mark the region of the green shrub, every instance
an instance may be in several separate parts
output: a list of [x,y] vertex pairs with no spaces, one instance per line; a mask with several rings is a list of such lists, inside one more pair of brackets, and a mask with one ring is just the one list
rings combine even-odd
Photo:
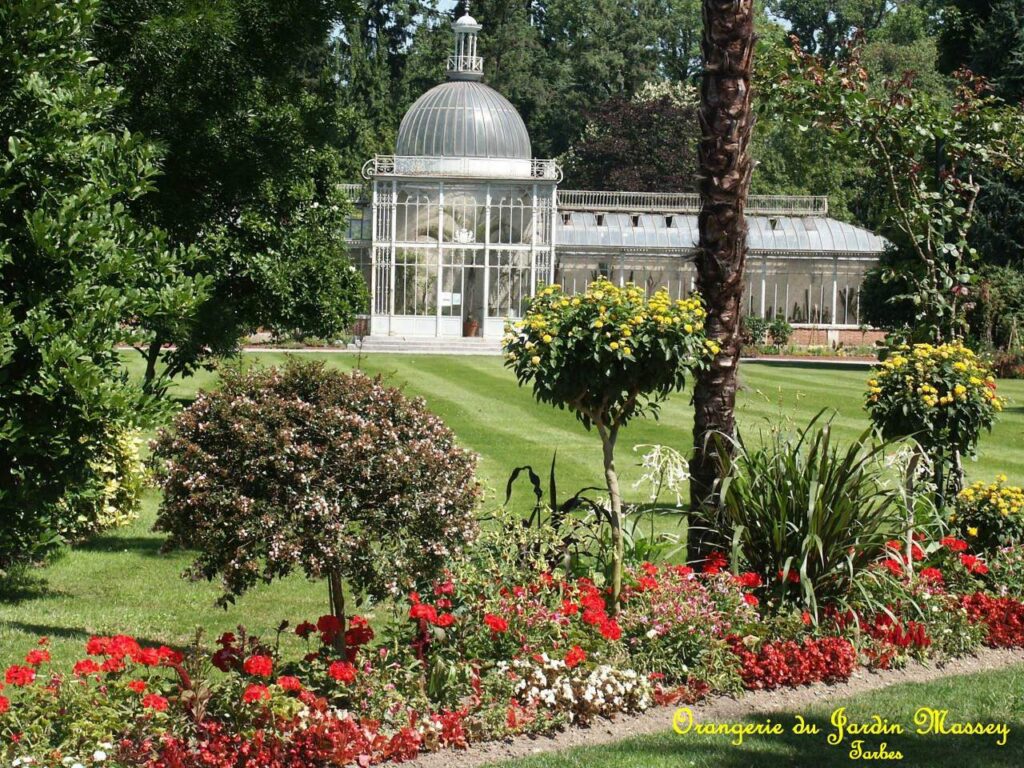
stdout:
[[873,371],[866,396],[866,406],[872,421],[885,439],[914,438],[934,468],[934,483],[939,492],[938,505],[941,510],[949,493],[959,492],[962,482],[962,458],[974,452],[983,429],[991,430],[997,415],[1004,408],[1003,400],[996,395],[996,383],[989,366],[970,349],[958,341],[944,345],[918,344],[893,348],[888,357]]
[[70,3],[6,0],[0,6],[0,242],[0,488],[0,573],[15,564],[40,559],[60,544],[103,526],[107,507],[131,509],[132,482],[112,495],[108,483],[128,477],[117,440],[155,415],[155,402],[128,375],[118,346],[147,343],[149,337],[139,329],[156,318],[171,323],[189,316],[203,294],[203,283],[182,277],[196,254],[167,247],[164,235],[138,224],[129,213],[153,186],[160,162],[153,148],[118,123],[119,95],[87,48],[97,0]]
[[1006,484],[1007,476],[1003,474],[997,477],[994,483],[977,482],[963,489],[957,496],[955,508],[950,521],[963,538],[967,539],[975,549],[985,552],[1002,547],[1024,544],[1024,489]]
[[720,444],[722,524],[732,538],[735,555],[752,571],[760,575],[767,595],[779,602],[794,601],[815,611],[823,604],[846,595],[853,576],[878,558],[888,541],[897,537],[906,526],[901,492],[891,479],[882,459],[886,445],[873,445],[868,431],[844,448],[835,442],[829,420],[823,421],[823,411],[804,427],[790,434],[774,429],[760,447],[749,447],[742,438],[736,439],[734,456]]
[[356,591],[378,599],[412,589],[436,575],[444,563],[474,536],[479,488],[474,478],[475,456],[457,446],[454,434],[418,400],[413,400],[358,371],[346,374],[317,363],[289,362],[284,368],[225,373],[221,391],[201,394],[177,417],[171,430],[162,431],[154,446],[164,498],[155,526],[170,534],[169,543],[198,549],[192,572],[209,580],[220,574],[228,603],[255,585],[301,570],[310,578],[328,578],[334,613],[344,623],[342,580]]
[[779,348],[785,347],[788,344],[793,332],[793,326],[783,318],[779,317],[771,321],[768,327],[768,334],[772,345]]
[[673,302],[664,288],[648,297],[642,289],[631,283],[621,288],[602,278],[591,283],[584,295],[568,296],[557,286],[546,286],[532,301],[525,318],[508,328],[503,341],[507,367],[513,369],[520,385],[531,384],[536,400],[572,411],[586,429],[595,428],[602,440],[605,478],[611,503],[610,524],[613,546],[612,604],[616,606],[621,588],[624,551],[623,511],[613,453],[620,430],[638,415],[657,415],[660,401],[683,388],[687,372],[705,362],[708,353],[717,354],[718,345],[705,339],[703,330],[706,313],[698,295]]
[[741,331],[743,343],[747,345],[760,346],[766,343],[770,325],[770,321],[761,317],[754,315],[748,315],[742,319]]

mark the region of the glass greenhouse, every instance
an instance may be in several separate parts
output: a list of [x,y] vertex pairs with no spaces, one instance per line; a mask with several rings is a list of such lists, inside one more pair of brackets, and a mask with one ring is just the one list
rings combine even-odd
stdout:
[[[512,104],[482,81],[483,61],[475,52],[480,25],[470,16],[455,21],[456,51],[448,60],[447,80],[418,98],[401,121],[395,155],[374,157],[363,167],[370,186],[350,185],[349,192],[355,205],[348,235],[350,249],[370,288],[369,336],[500,338],[506,320],[523,316],[529,297],[542,285],[554,282],[571,292],[580,291],[599,275],[620,283],[633,282],[652,290],[664,286],[677,298],[694,291],[699,198],[696,194],[603,192],[558,189],[562,171],[554,160],[533,159],[528,131]],[[842,329],[861,326],[859,295],[864,272],[878,260],[886,241],[869,231],[828,217],[827,199],[820,197],[752,196],[748,203],[747,313],[769,318],[783,317],[796,326]]]

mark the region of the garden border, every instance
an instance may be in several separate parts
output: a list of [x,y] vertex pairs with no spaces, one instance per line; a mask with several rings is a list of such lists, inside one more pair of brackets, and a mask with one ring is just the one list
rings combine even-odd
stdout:
[[[981,648],[976,655],[952,659],[940,665],[915,662],[900,670],[869,671],[859,666],[848,681],[831,684],[817,683],[807,686],[746,693],[738,698],[725,695],[712,696],[690,707],[701,720],[735,720],[754,713],[769,713],[792,710],[906,683],[922,683],[944,678],[978,673],[1018,665],[1024,666],[1024,653],[1019,649],[999,649]],[[519,759],[573,748],[612,743],[639,736],[663,733],[671,729],[672,713],[678,707],[672,705],[652,708],[640,715],[618,717],[614,720],[601,720],[588,727],[573,727],[549,736],[518,737],[507,740],[480,743],[463,750],[444,749],[422,755],[402,765],[411,768],[481,768],[500,761]]]

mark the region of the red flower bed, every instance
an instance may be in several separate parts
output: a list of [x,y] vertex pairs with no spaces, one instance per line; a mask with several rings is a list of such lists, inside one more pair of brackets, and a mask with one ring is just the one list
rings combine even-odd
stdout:
[[761,643],[756,650],[749,649],[742,639],[735,635],[728,637],[733,651],[739,658],[741,665],[740,675],[745,688],[753,690],[769,690],[783,686],[799,686],[819,682],[829,683],[848,679],[856,665],[856,653],[850,641],[840,637],[806,638],[801,642],[791,641]]
[[982,593],[976,593],[963,598],[962,603],[972,622],[985,624],[988,631],[985,644],[997,648],[1013,648],[1024,647],[1024,602],[1007,597],[992,597]]

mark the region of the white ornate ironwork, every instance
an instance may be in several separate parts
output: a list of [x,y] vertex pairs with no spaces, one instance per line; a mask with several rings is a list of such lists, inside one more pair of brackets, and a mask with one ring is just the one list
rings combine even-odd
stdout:
[[464,73],[483,74],[484,70],[483,57],[474,55],[448,55],[446,71],[454,73]]
[[[657,193],[579,190],[560,190],[557,195],[558,208],[564,210],[575,210],[640,213],[698,213],[701,205],[700,195],[695,193]],[[769,216],[828,216],[828,198],[823,196],[752,195],[747,200],[746,213]]]
[[531,179],[559,182],[562,178],[562,169],[554,159],[538,159],[526,160],[499,158],[378,155],[364,163],[362,171],[363,178],[386,177],[409,177],[426,176],[430,177]]

